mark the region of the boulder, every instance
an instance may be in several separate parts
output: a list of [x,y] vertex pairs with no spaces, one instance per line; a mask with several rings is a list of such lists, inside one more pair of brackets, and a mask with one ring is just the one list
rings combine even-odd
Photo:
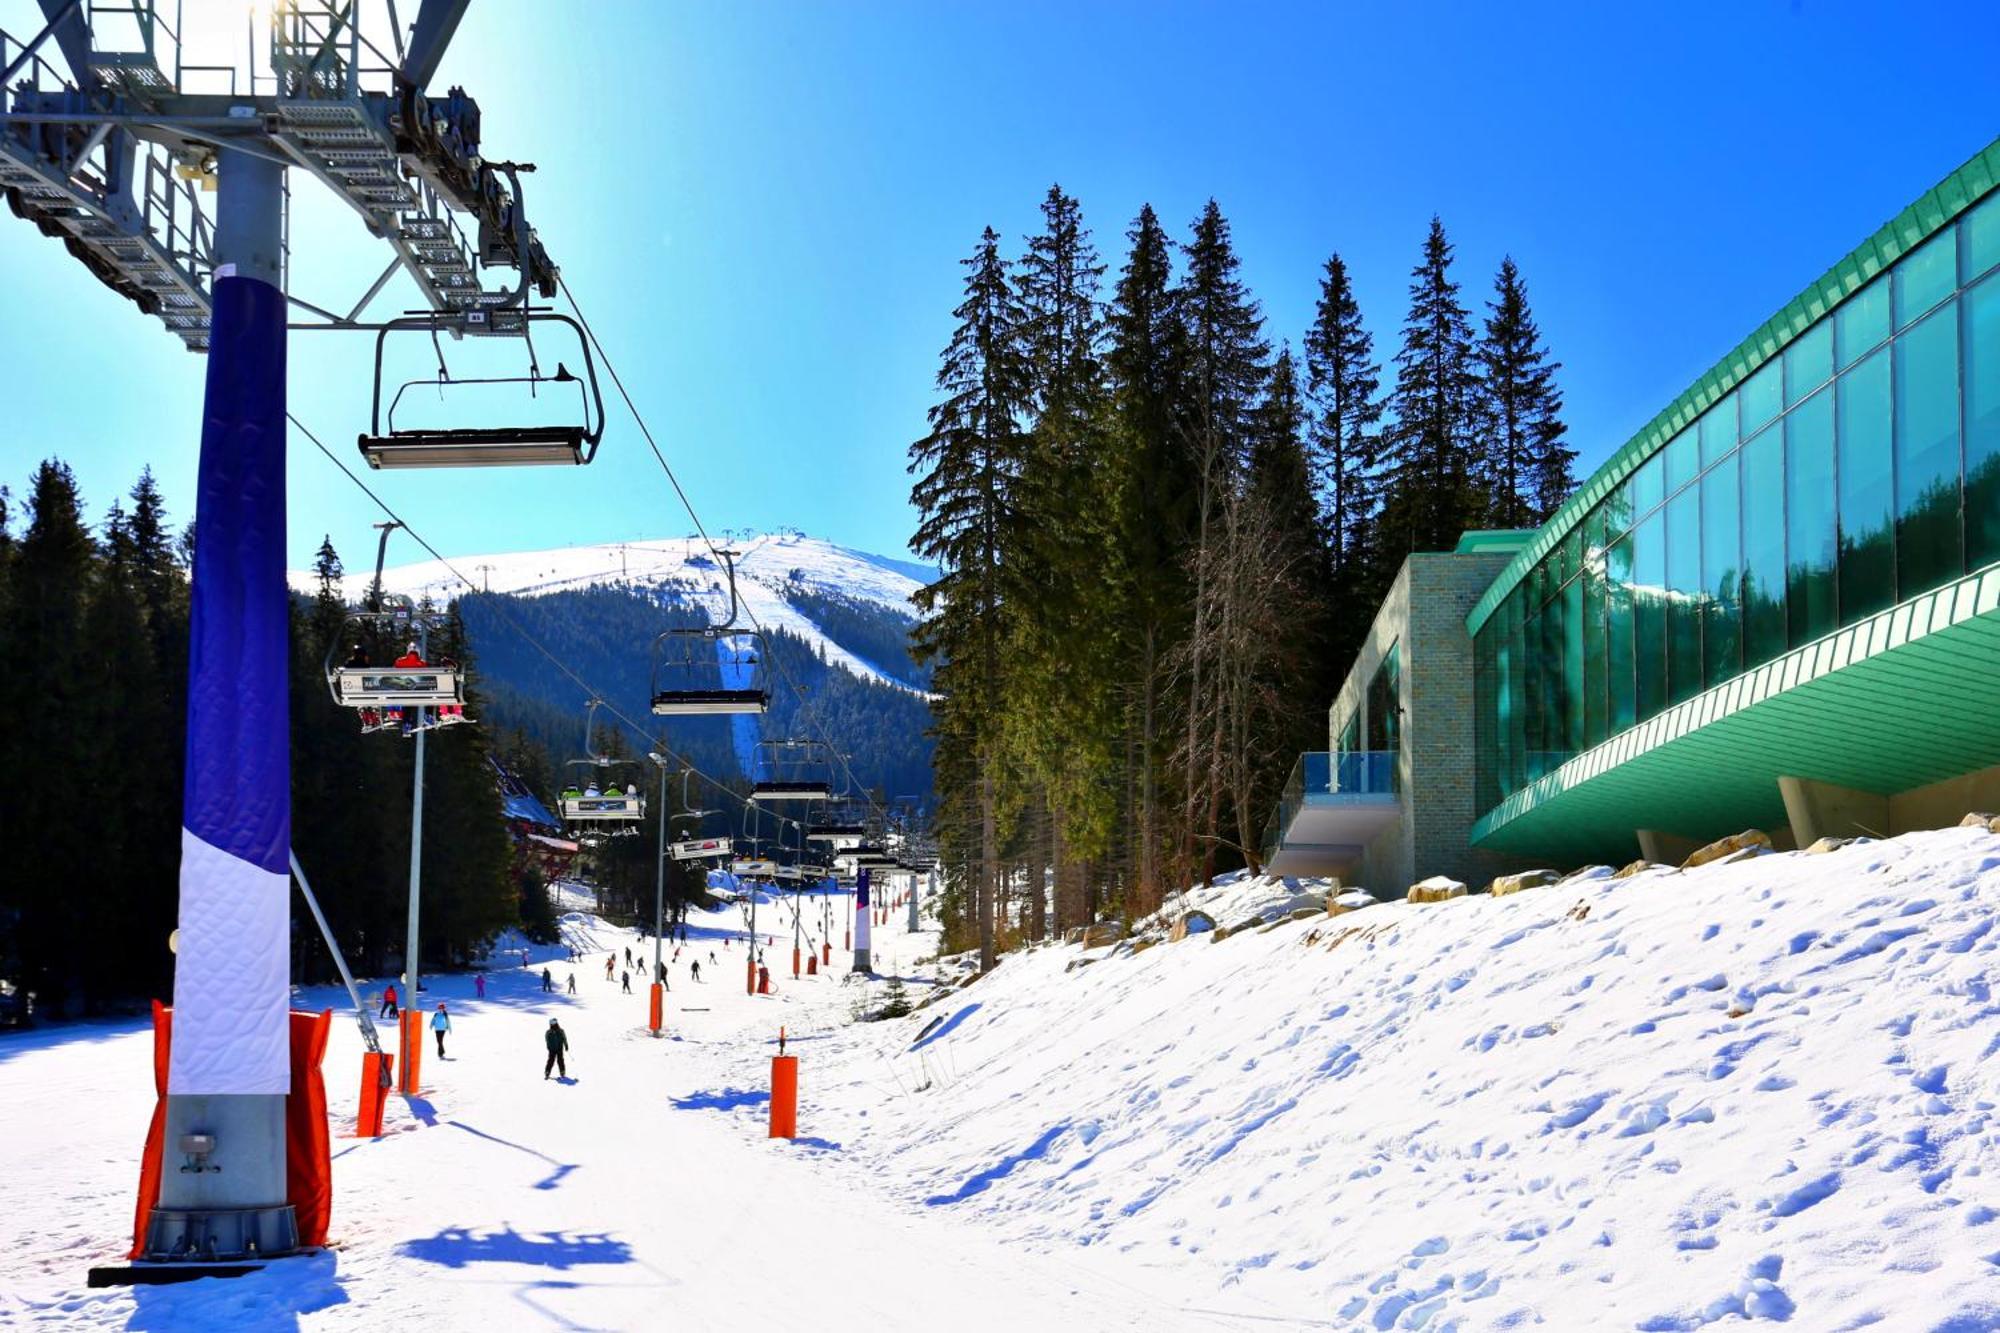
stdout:
[[1096,963],[1097,959],[1079,957],[1071,960],[1064,967],[1065,974]]
[[1322,915],[1324,908],[1317,906],[1311,907],[1299,907],[1290,912],[1287,919],[1294,921],[1308,919]]
[[1831,852],[1867,839],[1841,836],[1822,836],[1804,850],[1808,854],[1822,854]]
[[1730,857],[1735,853],[1757,849],[1753,854],[1771,851],[1771,840],[1762,830],[1750,829],[1738,834],[1718,839],[1692,853],[1682,864],[1681,869],[1688,870]]
[[1135,955],[1153,947],[1162,942],[1158,936],[1147,936],[1136,939],[1131,943],[1130,952]]
[[1328,916],[1336,916],[1359,910],[1376,904],[1377,900],[1364,889],[1348,889],[1331,896],[1327,900],[1326,911]]
[[1191,910],[1182,914],[1174,923],[1170,930],[1167,938],[1171,941],[1180,941],[1191,935],[1215,931],[1217,923],[1206,913],[1199,910]]
[[1673,871],[1673,867],[1650,861],[1643,858],[1632,862],[1615,872],[1613,879],[1628,879],[1652,870]]
[[1430,877],[1409,887],[1407,901],[1414,903],[1429,903],[1464,897],[1468,889],[1464,883],[1440,875]]
[[1490,882],[1485,891],[1492,897],[1505,896],[1558,882],[1560,877],[1556,871],[1548,869],[1536,869],[1497,877]]
[[1975,812],[1965,814],[1961,821],[1959,827],[1978,827],[1990,830],[1995,817],[1991,813]]
[[1117,921],[1100,921],[1082,929],[1080,942],[1085,949],[1099,948],[1116,943],[1124,937],[1125,929],[1122,923]]

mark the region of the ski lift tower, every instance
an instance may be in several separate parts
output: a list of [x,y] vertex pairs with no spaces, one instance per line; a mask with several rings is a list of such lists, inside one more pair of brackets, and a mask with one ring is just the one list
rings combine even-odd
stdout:
[[[274,1257],[298,1248],[297,1221],[287,1200],[289,782],[285,554],[286,329],[387,329],[417,324],[433,335],[527,335],[530,292],[553,298],[558,273],[525,221],[517,165],[482,154],[479,105],[458,87],[439,98],[426,91],[470,0],[418,0],[406,31],[391,0],[377,19],[366,0],[273,0],[267,34],[249,33],[249,69],[184,63],[177,5],[149,0],[38,0],[45,25],[26,42],[0,31],[0,190],[12,212],[57,241],[93,275],[208,361],[198,474],[178,944],[164,1134],[150,1144],[160,1190],[139,1254],[149,1261],[227,1262]],[[288,294],[291,182],[304,178],[346,204],[385,248],[386,267],[344,315]],[[380,324],[362,316],[398,273],[414,285],[424,309]],[[553,461],[476,455],[450,461]]]

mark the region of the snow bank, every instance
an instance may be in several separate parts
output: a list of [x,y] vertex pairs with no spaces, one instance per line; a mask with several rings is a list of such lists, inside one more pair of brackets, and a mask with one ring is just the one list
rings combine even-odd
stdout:
[[[1032,949],[910,1019],[843,1032],[834,1071],[817,1070],[816,1131],[859,1148],[915,1209],[984,1223],[1003,1244],[1046,1252],[1109,1251],[1213,1290],[1217,1305],[1335,1327],[1692,1329],[1717,1320],[1790,1319],[1803,1328],[2000,1329],[2000,1191],[1986,1185],[2000,1072],[1984,1058],[2000,1046],[2000,1010],[1991,993],[2000,839],[1982,830],[1946,830],[1813,855],[1795,853],[1626,880],[1584,879],[1495,899],[1381,905],[1219,939],[1202,934],[1068,972],[1075,946]],[[1187,899],[1227,923],[1298,888],[1246,877]],[[881,1056],[899,1075],[885,1091]]]

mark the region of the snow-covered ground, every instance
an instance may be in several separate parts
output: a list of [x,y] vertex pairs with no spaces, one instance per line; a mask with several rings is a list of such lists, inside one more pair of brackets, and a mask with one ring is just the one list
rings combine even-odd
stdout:
[[[1991,1188],[2000,1014],[1991,993],[2000,836],[1950,829],[1846,848],[1439,903],[1289,920],[1301,886],[1245,879],[1186,897],[1231,930],[1172,942],[1035,948],[965,988],[931,989],[933,936],[904,934],[901,910],[878,936],[878,964],[931,1002],[906,1019],[852,1023],[859,983],[789,976],[789,914],[761,909],[781,976],[775,997],[742,995],[742,917],[733,907],[697,925],[703,985],[675,966],[668,1041],[643,1035],[644,1000],[603,979],[603,952],[633,939],[584,914],[568,927],[589,951],[576,997],[541,995],[532,970],[496,971],[483,1004],[461,976],[433,983],[457,1014],[450,1062],[426,1061],[426,1095],[394,1106],[387,1138],[337,1143],[334,1251],[231,1283],[86,1293],[82,1271],[120,1249],[150,1097],[147,1035],[135,1024],[63,1028],[0,1040],[0,1324],[135,1328],[368,1327],[414,1318],[428,1328],[1131,1329],[1228,1328],[1667,1330],[1775,1319],[1818,1331],[1867,1327],[1963,1333],[2000,1327],[2000,1190]],[[767,1056],[782,1023],[802,1060],[799,1141],[765,1139]],[[328,1060],[337,1126],[351,1123],[359,1041],[343,1022]],[[542,1082],[540,1034],[552,1012],[573,1032],[575,1083]]]
[[[858,676],[905,688],[909,685],[829,639],[811,619],[787,602],[782,592],[789,583],[887,607],[912,616],[911,594],[923,584],[915,564],[852,550],[792,531],[772,534],[716,534],[718,547],[736,549],[737,592],[747,620],[769,629],[783,629],[803,637],[828,660]],[[702,605],[717,622],[728,616],[727,578],[699,534],[686,537],[458,557],[450,565],[488,590],[531,596],[610,583],[669,588]],[[443,562],[425,561],[385,569],[384,590],[443,603],[466,588]],[[372,568],[349,573],[344,586],[349,601],[360,602],[373,578]],[[293,571],[290,576],[293,587],[308,592],[316,585],[310,571]]]

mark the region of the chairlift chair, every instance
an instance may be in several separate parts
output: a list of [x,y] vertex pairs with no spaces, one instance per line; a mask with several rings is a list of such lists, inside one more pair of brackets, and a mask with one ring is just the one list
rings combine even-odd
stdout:
[[817,741],[782,740],[757,742],[756,773],[750,798],[753,802],[828,801],[831,797],[831,761],[823,757],[826,747]]
[[[609,789],[590,796],[573,786],[566,788],[559,798],[560,811],[565,822],[583,825],[614,825],[604,831],[607,836],[637,836],[637,827],[615,827],[621,825],[634,825],[645,818],[647,803],[645,795],[632,784],[633,791],[620,791],[606,783]],[[585,747],[586,757],[569,761],[569,766],[586,766],[598,770],[607,770],[620,766],[638,766],[641,761],[634,759],[616,759],[596,751],[592,746],[595,713],[603,701],[592,699],[587,710]]]
[[[417,668],[335,661],[345,645],[354,644],[363,630],[388,628],[398,637],[414,633],[421,639],[421,612],[407,595],[379,595],[373,608],[348,608],[340,634],[329,644],[321,665],[334,704],[355,710],[363,715],[364,731],[402,731],[408,733],[471,721],[463,715],[464,677],[455,662],[429,663]],[[379,588],[388,535],[395,525],[385,525],[378,557],[374,587]],[[400,716],[416,708],[418,721],[406,728]],[[368,725],[370,714],[380,719]]]
[[[589,464],[594,456],[604,428],[603,402],[587,335],[574,319],[556,312],[519,309],[499,309],[407,316],[383,325],[377,337],[371,430],[359,437],[360,452],[373,469]],[[454,388],[525,383],[536,396],[544,385],[576,385],[581,421],[546,425],[444,428],[398,428],[395,415],[407,391],[417,387]],[[521,337],[529,352],[527,375],[453,378],[436,337],[440,333]],[[384,349],[390,332],[427,331],[439,355],[436,378],[403,382],[385,404],[383,390]],[[533,347],[532,326],[548,320],[566,325],[576,333],[584,374],[578,377],[560,360],[553,374],[544,374]]]
[[768,709],[768,691],[754,684],[730,684],[732,675],[739,681],[755,681],[763,651],[763,636],[757,632],[725,628],[703,627],[665,631],[655,641],[652,683],[652,713],[665,716],[761,715]]

